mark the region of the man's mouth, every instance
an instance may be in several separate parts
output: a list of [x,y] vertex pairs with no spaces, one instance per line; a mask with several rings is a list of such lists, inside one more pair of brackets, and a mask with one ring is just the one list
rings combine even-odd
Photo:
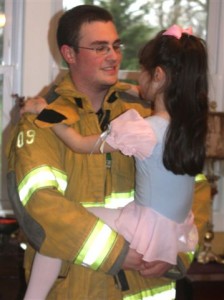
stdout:
[[117,66],[106,66],[108,67],[104,67],[103,70],[105,72],[111,74],[117,73],[118,69]]

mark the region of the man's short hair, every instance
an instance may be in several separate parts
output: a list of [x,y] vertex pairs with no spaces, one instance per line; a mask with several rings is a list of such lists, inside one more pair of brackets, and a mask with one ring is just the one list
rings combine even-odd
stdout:
[[58,24],[57,35],[57,41],[59,49],[60,49],[62,45],[67,45],[73,47],[75,51],[78,51],[79,41],[80,35],[80,30],[81,26],[85,23],[89,23],[97,21],[108,22],[114,22],[111,14],[104,8],[92,5],[81,5],[73,8],[65,12],[60,19]]

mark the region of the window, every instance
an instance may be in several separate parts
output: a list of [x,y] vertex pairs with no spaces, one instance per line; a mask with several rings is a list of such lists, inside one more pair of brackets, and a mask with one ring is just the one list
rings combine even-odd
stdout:
[[1,115],[0,120],[1,120],[0,127],[1,133],[0,146],[1,150],[0,169],[0,215],[9,213],[11,208],[8,201],[6,180],[7,164],[5,153],[6,144],[9,134],[9,129],[11,120],[15,121],[16,115],[13,110],[14,100],[11,95],[15,91],[19,93],[20,91],[21,55],[22,49],[20,44],[22,40],[21,35],[22,37],[22,1],[4,0],[0,0],[0,111]]
[[[125,45],[125,48],[119,76],[121,80],[127,80],[133,82],[135,82],[138,75],[137,71],[139,67],[137,55],[141,46],[159,31],[176,23],[186,28],[192,26],[195,33],[196,34],[205,39],[207,34],[207,24],[208,2],[207,0],[191,0],[193,1],[181,0],[177,1],[173,0],[144,0],[116,1],[106,0],[108,1],[91,1],[92,3],[107,8],[112,14],[122,41]],[[84,3],[89,3],[89,1],[84,1],[80,0],[75,2],[71,0],[63,0],[63,7],[65,10]]]
[[[207,30],[207,19],[208,5],[207,0],[191,0],[193,1],[181,0],[178,1],[174,0],[146,0],[114,1],[108,0],[106,1],[92,1],[92,3],[103,7],[109,10],[112,14],[118,31],[122,41],[125,45],[125,49],[121,69],[124,70],[135,70],[139,69],[137,56],[139,48],[159,31],[168,27],[174,24],[178,24],[186,28],[192,26],[195,34],[196,34],[205,39],[206,39]],[[63,0],[63,8],[68,9],[81,4],[90,3],[90,1],[81,1]]]

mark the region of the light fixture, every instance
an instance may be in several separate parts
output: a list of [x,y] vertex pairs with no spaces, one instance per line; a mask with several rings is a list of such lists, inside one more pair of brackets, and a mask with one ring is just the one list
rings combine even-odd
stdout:
[[0,28],[3,28],[4,27],[6,22],[6,18],[4,13],[0,13]]

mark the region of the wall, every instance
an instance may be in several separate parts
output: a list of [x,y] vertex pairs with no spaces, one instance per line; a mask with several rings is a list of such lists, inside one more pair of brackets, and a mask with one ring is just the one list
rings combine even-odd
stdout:
[[23,95],[29,96],[33,96],[44,92],[44,91],[52,81],[52,65],[53,55],[50,49],[52,48],[49,44],[50,40],[51,42],[53,37],[48,35],[51,33],[50,28],[52,18],[55,11],[55,7],[54,6],[57,1],[47,0],[24,0],[24,48],[23,71],[23,76],[22,91]]
[[208,35],[207,42],[208,40],[209,58],[209,70],[211,77],[211,83],[210,87],[211,95],[211,100],[215,100],[217,103],[217,111],[224,111],[224,89],[223,85],[224,75],[224,59],[223,55],[224,41],[224,1],[220,0],[215,0],[213,1],[209,0],[209,7],[208,30]]

